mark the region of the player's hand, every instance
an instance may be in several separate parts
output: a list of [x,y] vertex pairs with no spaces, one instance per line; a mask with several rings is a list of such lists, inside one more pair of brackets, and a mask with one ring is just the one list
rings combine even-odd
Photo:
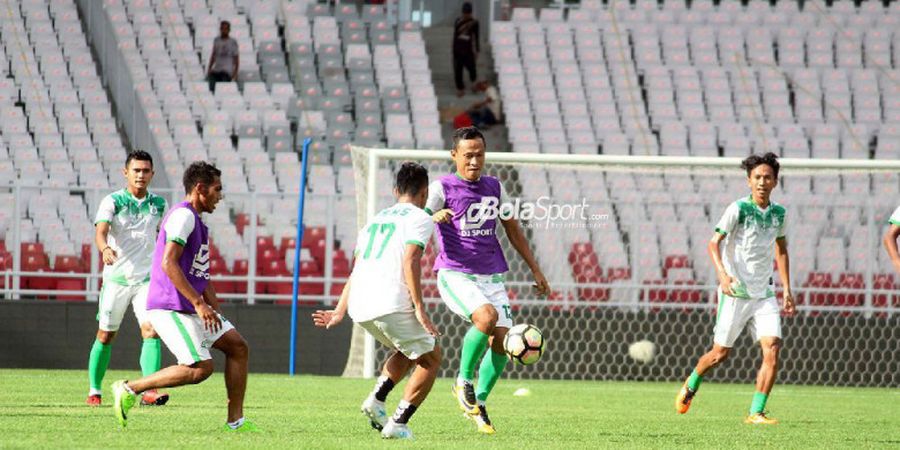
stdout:
[[110,247],[106,247],[103,251],[101,255],[103,261],[105,265],[112,265],[117,261],[118,257],[114,249]]
[[732,290],[732,285],[734,281],[734,278],[724,273],[719,276],[719,288],[723,294],[734,297],[734,293]]
[[334,326],[335,326],[341,322],[343,318],[343,314],[339,314],[334,310],[318,310],[311,314],[315,326],[329,329]]
[[789,292],[785,292],[783,300],[783,309],[784,313],[788,316],[792,316],[796,313],[796,309],[794,300],[792,294]]
[[533,274],[535,283],[533,287],[539,295],[546,296],[550,294],[551,290],[548,282],[542,272],[538,271]]
[[216,311],[206,303],[202,303],[196,310],[197,313],[204,325],[205,329],[212,333],[218,332],[222,326],[221,319]]
[[452,218],[453,213],[451,209],[446,208],[433,213],[432,219],[434,223],[449,223]]
[[436,337],[440,336],[440,333],[435,326],[430,320],[426,312],[422,309],[416,309],[415,313],[416,317],[419,322],[423,327],[430,335]]

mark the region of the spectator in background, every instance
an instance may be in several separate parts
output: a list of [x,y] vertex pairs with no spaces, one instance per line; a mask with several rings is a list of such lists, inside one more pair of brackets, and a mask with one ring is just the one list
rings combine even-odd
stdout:
[[484,129],[498,123],[501,117],[501,102],[498,90],[487,81],[482,81],[474,84],[473,91],[478,92],[483,92],[485,96],[483,100],[477,102],[472,105],[467,112],[471,119],[473,125],[479,128]]
[[239,67],[239,46],[235,39],[230,37],[230,22],[223,20],[220,24],[220,36],[214,40],[213,48],[207,74],[207,78],[209,83],[210,91],[215,92],[215,84],[221,81],[228,82],[236,80]]
[[470,82],[474,83],[476,79],[476,62],[479,51],[480,53],[479,32],[479,23],[472,15],[472,4],[469,2],[464,2],[462,8],[462,16],[456,19],[454,26],[453,45],[453,61],[455,81],[457,90],[457,96],[462,97],[465,92],[465,86],[463,82],[463,69],[465,68],[469,73]]

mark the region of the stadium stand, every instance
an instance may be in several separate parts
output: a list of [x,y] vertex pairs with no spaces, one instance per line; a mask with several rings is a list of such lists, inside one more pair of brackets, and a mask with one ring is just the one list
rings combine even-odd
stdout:
[[[125,151],[113,118],[110,104],[102,85],[75,6],[73,2],[5,1],[0,7],[0,33],[3,37],[0,49],[0,109],[2,116],[0,151],[0,184],[21,184],[22,216],[14,217],[14,198],[12,193],[2,194],[6,207],[0,217],[0,236],[5,237],[0,252],[3,269],[12,269],[13,258],[5,244],[15,241],[16,231],[21,245],[21,270],[31,272],[86,272],[89,268],[83,256],[88,250],[93,234],[89,211],[95,208],[97,200],[77,192],[69,193],[68,187],[109,188],[125,158]],[[85,290],[85,279],[30,276],[23,278],[21,287],[28,289]],[[80,299],[62,295],[61,299]]]
[[[900,73],[897,69],[899,4],[835,2],[829,7],[822,2],[777,2],[751,2],[671,1],[603,2],[582,0],[580,8],[570,10],[514,8],[509,21],[493,21],[490,36],[513,152],[632,155],[735,156],[771,151],[786,157],[892,159],[898,156]],[[581,192],[610,201],[611,226],[589,233],[564,233],[571,274],[553,274],[564,279],[607,283],[633,268],[640,268],[637,281],[648,285],[714,281],[704,246],[723,209],[745,189],[743,179],[705,175],[604,173],[557,178],[548,187],[541,169],[528,169],[527,179],[542,181],[522,188],[525,198],[552,190],[554,198],[581,197]],[[888,214],[900,188],[896,175],[793,176],[784,182],[778,195],[790,207],[789,230],[793,276],[805,287],[847,287],[856,285],[866,269],[866,254],[879,253],[885,268],[884,253],[868,246],[864,229],[869,220],[858,198],[871,196],[878,211]],[[549,239],[536,241],[537,253],[543,261],[566,258]],[[699,302],[699,293],[663,292],[658,299],[650,289],[651,301]],[[832,293],[806,300],[811,304],[852,304]],[[607,299],[608,293],[588,293],[588,299]],[[635,187],[645,201],[636,203]]]

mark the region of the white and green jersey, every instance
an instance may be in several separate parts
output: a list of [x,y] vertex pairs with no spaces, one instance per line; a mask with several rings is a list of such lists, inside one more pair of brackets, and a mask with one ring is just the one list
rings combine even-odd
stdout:
[[355,322],[363,322],[396,312],[410,312],[414,311],[404,276],[403,262],[406,246],[411,243],[425,249],[434,228],[431,216],[421,209],[409,203],[398,203],[379,212],[359,233],[355,251],[356,259],[351,278],[351,284],[349,296],[348,313]]
[[122,285],[133,285],[149,281],[153,253],[159,225],[167,206],[166,199],[148,192],[144,198],[138,200],[125,188],[105,197],[100,204],[95,221],[95,225],[101,222],[111,223],[107,243],[118,255],[117,261],[112,265],[104,266],[104,282],[112,282]]
[[898,207],[892,214],[889,219],[889,224],[900,226],[900,207]]
[[771,288],[772,280],[773,262],[775,255],[775,240],[785,236],[785,223],[786,211],[783,206],[771,201],[769,206],[763,209],[756,205],[750,196],[738,200],[729,205],[716,227],[716,232],[725,236],[725,244],[721,254],[726,272],[737,281],[737,286],[733,286],[735,297],[759,299],[774,296]]

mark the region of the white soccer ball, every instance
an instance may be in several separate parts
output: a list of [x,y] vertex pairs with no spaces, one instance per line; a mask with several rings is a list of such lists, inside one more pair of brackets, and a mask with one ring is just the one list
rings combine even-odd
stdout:
[[636,361],[644,364],[649,363],[654,359],[656,352],[656,345],[652,342],[645,339],[633,343],[629,346],[628,353],[631,358]]
[[517,363],[525,365],[533,364],[539,360],[542,355],[544,348],[544,339],[539,329],[529,324],[521,324],[511,327],[504,340],[504,348],[509,357]]

